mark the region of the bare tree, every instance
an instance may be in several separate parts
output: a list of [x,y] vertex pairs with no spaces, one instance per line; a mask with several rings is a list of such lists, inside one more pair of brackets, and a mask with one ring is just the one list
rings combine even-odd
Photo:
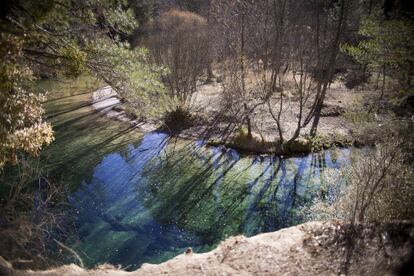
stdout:
[[[307,119],[307,123],[313,116],[313,121],[311,129],[311,136],[317,135],[316,134],[319,123],[322,107],[325,99],[328,86],[332,81],[334,76],[334,71],[339,50],[340,43],[345,29],[350,1],[345,0],[341,0],[338,7],[339,11],[336,20],[331,20],[334,22],[329,22],[331,18],[330,14],[325,13],[327,5],[331,3],[325,1],[316,4],[316,30],[317,36],[316,40],[317,48],[317,57],[318,61],[317,68],[317,74],[316,78],[318,83],[317,92],[317,98]],[[329,23],[331,23],[333,37],[329,35]],[[321,31],[321,20],[323,20],[324,26],[325,30]]]
[[253,73],[253,69],[257,67],[258,62],[257,47],[258,32],[260,32],[260,27],[256,24],[261,21],[262,9],[259,9],[268,1],[254,1],[250,0],[238,1],[224,1],[218,0],[212,2],[212,12],[214,19],[217,24],[217,31],[223,39],[220,43],[221,48],[217,49],[219,55],[223,61],[225,80],[223,84],[225,97],[227,101],[227,106],[233,109],[233,113],[238,115],[240,123],[247,125],[247,136],[251,139],[253,126],[252,115],[257,107],[264,104],[263,94],[262,80],[258,81]]
[[[345,26],[347,9],[346,1],[341,1],[339,7],[328,1],[315,1],[310,3],[301,1],[273,1],[273,22],[278,20],[282,23],[275,24],[274,28],[279,37],[283,36],[283,44],[273,42],[271,50],[261,52],[275,52],[269,56],[277,60],[270,62],[269,69],[273,78],[268,94],[277,95],[277,99],[269,97],[268,102],[269,111],[277,125],[279,137],[281,144],[285,141],[282,115],[286,112],[293,112],[297,118],[296,127],[292,136],[287,140],[287,144],[298,138],[302,129],[306,127],[313,120],[310,134],[315,136],[317,129],[321,111],[328,87],[333,78],[335,66],[342,34]],[[294,81],[294,87],[290,90],[297,95],[295,103],[289,102],[288,108],[284,105],[286,99],[284,91],[285,87],[281,75],[286,73],[291,74]],[[278,57],[278,53],[287,53],[284,59]],[[274,84],[278,77],[279,85],[275,92]],[[287,68],[281,73],[281,65]],[[282,20],[288,21],[284,27]],[[272,105],[270,100],[277,101]]]
[[206,43],[207,23],[206,19],[194,13],[175,10],[171,10],[162,14],[152,27],[152,34],[147,41],[154,62],[158,65],[165,66],[168,72],[165,76],[164,80],[168,87],[172,97],[177,100],[177,108],[187,109],[190,103],[197,86],[197,82],[202,75],[206,67],[207,41]]

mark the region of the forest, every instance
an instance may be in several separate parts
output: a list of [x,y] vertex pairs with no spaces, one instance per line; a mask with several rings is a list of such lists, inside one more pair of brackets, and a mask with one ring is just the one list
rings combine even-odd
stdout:
[[408,275],[414,264],[414,9],[411,0],[2,0],[0,8],[0,274],[9,275],[123,275],[127,271],[142,275],[245,275]]

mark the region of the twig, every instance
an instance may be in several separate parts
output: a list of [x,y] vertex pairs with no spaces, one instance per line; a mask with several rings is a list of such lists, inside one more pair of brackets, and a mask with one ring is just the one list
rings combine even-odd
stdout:
[[72,249],[65,245],[55,239],[53,239],[58,245],[72,253],[79,262],[81,268],[84,268],[84,264],[82,260],[78,254]]

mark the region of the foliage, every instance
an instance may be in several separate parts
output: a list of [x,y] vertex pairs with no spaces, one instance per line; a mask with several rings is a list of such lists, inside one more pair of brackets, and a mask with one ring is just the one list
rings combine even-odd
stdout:
[[414,88],[412,82],[413,72],[412,65],[414,61],[414,27],[412,22],[406,19],[382,20],[380,16],[372,16],[364,21],[358,33],[364,38],[356,45],[343,45],[342,50],[352,57],[361,64],[367,64],[369,72],[376,72],[390,78],[387,81],[388,91],[396,104],[401,104],[409,97],[414,95]]
[[239,147],[250,144],[255,145],[252,147],[257,147],[264,146],[265,142],[265,141],[256,135],[252,135],[250,136],[247,129],[243,127],[239,127],[235,132],[236,132],[231,142],[235,145]]
[[234,136],[231,139],[226,145],[232,148],[237,149],[241,151],[259,153],[269,153],[279,151],[281,145],[277,142],[271,141],[267,141],[262,137],[256,133],[249,133],[248,129],[243,127],[239,127],[235,132]]
[[[372,105],[363,104],[360,102],[356,101],[351,108],[347,109],[344,115],[347,120],[352,123],[352,135],[356,142],[356,143],[360,145],[373,146],[378,143],[386,142],[390,135],[399,136],[410,138],[405,132],[409,130],[411,127],[409,120],[403,120],[387,109],[381,110],[381,113],[376,113],[370,112]],[[406,139],[405,144],[409,144],[410,139]]]
[[193,126],[194,124],[195,119],[188,110],[189,109],[183,109],[179,107],[167,113],[166,113],[162,119],[164,124],[161,128],[171,134],[177,133],[183,130]]
[[[321,197],[315,200],[314,205],[303,211],[308,214],[308,219],[329,219],[336,218],[355,222],[404,220],[413,218],[414,187],[411,152],[413,148],[412,143],[405,143],[407,137],[401,133],[388,135],[386,141],[380,143],[373,149],[363,151],[352,159],[349,168],[344,168],[338,172],[332,171],[325,172],[323,176],[324,183],[321,187]],[[411,133],[408,137],[412,137]]]
[[325,135],[316,135],[313,137],[309,137],[311,144],[311,150],[314,152],[329,148],[331,145],[332,140],[331,139],[329,136]]
[[[99,78],[110,84],[113,89],[117,91],[121,99],[128,109],[133,112],[140,118],[150,118],[159,117],[168,109],[170,102],[166,96],[164,87],[160,79],[160,75],[165,75],[165,70],[160,67],[153,66],[149,63],[147,50],[140,48],[130,49],[130,46],[126,43],[119,42],[115,43],[111,40],[107,38],[103,38],[93,41],[88,41],[87,47],[88,57],[92,60],[88,65],[91,70]],[[104,67],[111,66],[109,70]]]
[[352,107],[346,110],[344,114],[344,117],[349,121],[356,127],[360,126],[367,123],[374,121],[375,117],[375,115],[368,111],[370,109],[362,105],[360,101],[355,101]]
[[135,111],[139,110],[142,117],[154,115],[159,97],[162,102],[162,86],[158,80],[159,70],[146,65],[144,49],[131,51],[128,45],[119,41],[118,37],[130,32],[137,26],[132,10],[128,9],[125,0],[110,1],[106,0],[71,1],[67,0],[29,1],[18,1],[6,1],[0,22],[0,46],[0,57],[2,61],[0,72],[1,89],[0,104],[2,111],[0,122],[0,166],[9,161],[16,162],[16,152],[21,151],[36,155],[41,148],[49,144],[53,139],[53,133],[50,124],[44,122],[42,116],[44,112],[41,103],[44,99],[43,94],[35,90],[33,81],[37,78],[51,77],[63,75],[70,77],[77,76],[88,69],[109,83],[117,84],[117,91]]
[[0,68],[0,104],[1,108],[0,121],[0,169],[8,160],[15,164],[17,160],[16,152],[22,150],[34,155],[38,154],[43,145],[48,145],[53,139],[51,125],[42,121],[42,116],[44,112],[41,103],[44,98],[43,95],[35,92],[30,89],[31,82],[34,78],[31,69],[19,58],[23,55],[22,50],[22,40],[7,34],[2,34],[0,42],[0,54],[2,61]]

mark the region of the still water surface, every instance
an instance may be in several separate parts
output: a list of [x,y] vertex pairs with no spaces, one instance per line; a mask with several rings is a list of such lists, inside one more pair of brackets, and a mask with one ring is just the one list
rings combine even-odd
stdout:
[[158,263],[172,258],[191,246],[195,252],[204,252],[210,250],[226,237],[238,234],[243,234],[249,236],[264,232],[273,231],[300,223],[302,219],[298,210],[321,194],[321,174],[326,168],[337,169],[348,164],[351,153],[351,149],[336,149],[299,157],[252,156],[246,157],[240,156],[236,151],[204,146],[202,142],[186,142],[169,139],[167,135],[160,133],[145,134],[140,141],[106,155],[102,159],[71,195],[70,204],[75,210],[76,215],[77,237],[71,246],[79,253],[89,267],[102,263],[120,264],[128,269],[135,269],[145,262]]

